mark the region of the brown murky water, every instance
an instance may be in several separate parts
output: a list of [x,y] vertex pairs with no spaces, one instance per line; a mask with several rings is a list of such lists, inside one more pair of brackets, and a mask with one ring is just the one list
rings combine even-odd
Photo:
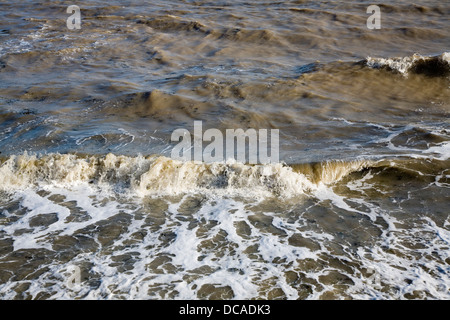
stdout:
[[[81,30],[67,29],[67,1],[15,2],[0,1],[0,291],[1,299],[446,299],[450,298],[450,221],[449,217],[450,159],[450,59],[449,4],[439,1],[396,1],[381,5],[381,30],[367,29],[369,1],[254,1],[246,2],[231,1],[76,1],[81,10]],[[280,134],[280,163],[255,165],[231,161],[211,163],[172,160],[171,133],[181,127],[193,132],[195,120],[201,120],[205,129],[278,129]]]

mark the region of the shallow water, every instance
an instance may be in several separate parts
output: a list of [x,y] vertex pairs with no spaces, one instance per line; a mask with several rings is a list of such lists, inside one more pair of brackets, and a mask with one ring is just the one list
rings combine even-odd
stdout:
[[[446,299],[450,298],[450,221],[449,217],[450,159],[449,5],[435,0],[412,4],[404,0],[381,6],[381,30],[369,30],[366,25],[368,2],[288,1],[215,2],[201,1],[102,1],[76,2],[81,9],[81,30],[67,30],[67,1],[1,2],[0,41],[0,297],[6,299]],[[278,129],[280,133],[280,163],[252,165],[231,160],[213,163],[171,160],[171,133],[181,127],[193,132],[194,120],[202,120],[203,129]]]

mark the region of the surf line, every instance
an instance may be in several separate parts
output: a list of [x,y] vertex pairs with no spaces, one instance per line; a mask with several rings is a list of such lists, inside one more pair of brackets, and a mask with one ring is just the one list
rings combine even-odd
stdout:
[[[258,164],[279,163],[279,129],[260,129],[258,130],[250,128],[245,131],[242,129],[225,129],[225,140],[223,133],[219,129],[213,128],[207,130],[203,132],[203,121],[194,121],[194,129],[193,136],[186,128],[181,128],[174,130],[171,136],[171,141],[179,143],[171,150],[171,158],[175,160],[187,161],[210,162],[208,163],[235,160],[243,163]],[[270,130],[270,147],[268,141],[268,133]],[[204,149],[203,142],[210,142]]]

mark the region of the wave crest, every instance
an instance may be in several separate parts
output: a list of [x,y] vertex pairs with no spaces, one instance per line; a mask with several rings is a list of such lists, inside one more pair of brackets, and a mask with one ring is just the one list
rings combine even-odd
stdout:
[[274,196],[290,198],[316,191],[321,185],[330,185],[338,182],[353,173],[371,169],[376,172],[390,170],[386,172],[395,171],[397,175],[408,175],[414,179],[431,178],[441,175],[448,166],[448,161],[423,161],[419,159],[389,160],[365,160],[343,161],[338,160],[313,163],[287,165],[282,163],[261,165],[250,165],[232,161],[216,163],[208,163],[188,161],[184,162],[161,156],[137,156],[133,157],[110,154],[103,156],[86,156],[71,154],[52,154],[41,156],[22,154],[2,159],[0,169],[0,190],[6,192],[28,188],[40,188],[49,186],[68,187],[85,184],[105,190],[109,190],[117,194],[143,197],[153,195],[172,195],[190,193],[202,193],[259,198]]
[[381,69],[385,69],[407,75],[410,73],[417,74],[424,74],[430,76],[448,76],[450,73],[450,52],[446,52],[439,56],[428,57],[417,54],[405,57],[387,58],[378,58],[368,57],[365,61],[366,65],[372,68]]

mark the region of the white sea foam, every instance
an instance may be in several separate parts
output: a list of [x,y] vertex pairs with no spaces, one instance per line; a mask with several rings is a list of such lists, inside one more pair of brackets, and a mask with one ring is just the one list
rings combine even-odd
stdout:
[[[409,250],[391,235],[396,232],[398,238],[408,237],[408,231],[393,228],[387,229],[380,238],[381,242],[373,248],[359,247],[357,257],[333,254],[329,246],[336,241],[335,237],[326,233],[302,232],[303,237],[321,242],[319,251],[289,245],[287,239],[305,225],[306,221],[302,219],[290,222],[274,213],[273,226],[287,233],[287,237],[281,238],[274,234],[263,232],[249,221],[249,213],[244,204],[230,199],[211,199],[191,217],[191,221],[207,220],[215,224],[204,236],[199,236],[199,227],[192,227],[190,221],[176,220],[180,213],[180,205],[187,197],[168,207],[170,216],[158,231],[149,233],[140,241],[132,246],[122,245],[136,232],[145,230],[144,220],[135,219],[115,242],[115,250],[111,256],[94,252],[81,253],[69,262],[62,264],[50,264],[49,269],[36,279],[28,289],[28,293],[35,298],[46,286],[54,299],[72,299],[76,297],[91,299],[127,297],[133,299],[161,298],[164,292],[174,292],[177,299],[197,299],[198,290],[206,285],[231,288],[234,299],[246,299],[261,296],[260,285],[267,282],[268,288],[275,287],[282,289],[288,299],[299,298],[299,288],[286,280],[285,273],[302,269],[298,266],[305,260],[319,261],[325,257],[335,255],[335,259],[361,265],[361,270],[372,270],[376,277],[368,278],[357,271],[343,273],[353,282],[348,291],[353,298],[399,298],[418,290],[427,291],[435,297],[448,298],[449,278],[445,273],[438,277],[431,276],[419,266],[424,263],[434,271],[436,264],[422,257],[423,261],[413,260],[408,256]],[[56,223],[53,227],[26,235],[15,237],[16,250],[44,248],[51,251],[50,238],[55,234],[76,235],[82,223]],[[77,199],[77,206],[89,211],[91,217],[96,217],[90,223],[113,216],[122,210],[134,214],[117,203],[104,207],[94,204],[91,194],[69,194],[65,195],[67,201]],[[93,288],[83,281],[77,290],[70,290],[66,287],[67,271],[71,265],[80,265],[84,274],[101,276],[101,283]],[[49,199],[26,191],[22,204],[32,215],[56,210],[61,218],[65,215],[65,207],[46,206],[47,210],[41,205]],[[324,292],[336,290],[333,286],[320,280],[331,272],[344,272],[330,265],[325,269],[309,270],[307,277],[323,284],[315,287],[309,298],[319,298]],[[135,252],[138,258],[134,264],[132,272],[118,272],[114,264],[114,257]],[[448,231],[430,220],[427,228],[449,244]],[[0,292],[4,298],[12,297],[16,283],[8,282],[0,286]],[[236,232],[235,224],[240,221],[245,222],[251,230],[250,236],[244,238]],[[216,249],[205,247],[206,243],[225,230],[225,239]],[[405,257],[386,252],[381,247],[384,241],[392,248],[397,248],[405,253]],[[159,237],[169,231],[176,235],[175,240],[163,246]],[[4,230],[9,234],[23,228],[29,219],[19,222]],[[159,273],[148,267],[159,257],[165,257],[166,261],[158,269]],[[258,259],[253,258],[245,252],[251,246],[255,246]],[[399,291],[385,291],[384,288],[403,284]],[[426,252],[444,247],[437,242],[433,243]],[[331,200],[342,209],[349,209],[339,201]],[[385,213],[382,219],[396,221]],[[176,271],[168,271],[168,265],[174,266]],[[206,266],[208,271],[197,272]],[[63,191],[54,189],[55,195]],[[92,265],[86,270],[86,262]],[[379,288],[378,279],[383,285]],[[415,232],[424,232],[419,228]],[[408,285],[404,279],[410,279]]]
[[378,69],[385,67],[400,73],[406,76],[413,66],[419,61],[428,61],[432,59],[437,59],[446,63],[450,64],[450,52],[445,52],[437,57],[433,57],[423,56],[419,54],[415,54],[411,56],[390,58],[383,58],[367,57],[366,62],[367,66]]
[[429,148],[425,151],[427,153],[436,155],[437,154],[441,156],[439,157],[437,157],[435,156],[436,159],[442,160],[446,160],[450,159],[450,142],[446,141],[439,144],[440,145],[433,146]]

